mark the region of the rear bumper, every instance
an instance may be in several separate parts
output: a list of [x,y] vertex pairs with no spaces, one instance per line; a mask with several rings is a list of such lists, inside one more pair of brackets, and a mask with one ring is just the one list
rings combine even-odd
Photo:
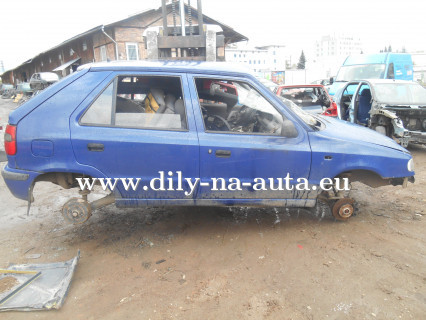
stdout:
[[1,173],[4,180],[7,186],[11,192],[14,196],[20,199],[27,200],[29,199],[29,192],[34,180],[37,176],[41,174],[40,172],[29,171],[23,170],[13,169],[5,165],[2,169]]
[[2,175],[5,181],[6,180],[20,181],[24,181],[28,180],[29,176],[29,174],[28,173],[14,172],[5,170],[5,166],[2,170]]

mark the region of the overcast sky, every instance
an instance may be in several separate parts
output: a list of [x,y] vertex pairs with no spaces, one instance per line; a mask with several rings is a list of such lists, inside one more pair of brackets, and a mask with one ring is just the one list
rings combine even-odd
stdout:
[[[285,44],[292,50],[304,50],[309,53],[315,41],[323,35],[336,33],[359,36],[364,44],[364,52],[376,52],[390,44],[394,50],[404,47],[409,51],[426,50],[425,12],[421,1],[417,0],[396,1],[392,0],[360,0],[352,1],[330,0],[263,0],[259,1],[231,0],[202,0],[203,13],[230,26],[250,39],[249,45],[275,44]],[[147,9],[161,7],[161,0],[121,0],[117,1],[105,0],[75,0],[71,1],[39,0],[5,0],[0,5],[0,57],[6,70],[11,69],[38,54],[80,33],[99,25],[122,19]],[[191,0],[191,6],[196,7],[196,0]]]

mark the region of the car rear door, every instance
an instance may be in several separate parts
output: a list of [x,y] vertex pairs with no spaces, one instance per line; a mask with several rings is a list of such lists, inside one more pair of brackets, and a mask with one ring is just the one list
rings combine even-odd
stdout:
[[[179,173],[184,177],[195,179],[199,177],[199,147],[186,75],[179,73],[137,73],[115,73],[105,80],[98,90],[94,91],[71,116],[70,123],[72,144],[77,161],[83,166],[90,166],[96,168],[107,178],[126,178],[141,179],[137,189],[125,190],[125,186],[119,181],[116,187],[119,191],[117,203],[127,206],[142,204],[160,205],[168,201],[174,201],[178,204],[191,204],[195,193],[188,196],[184,193],[190,190],[186,182],[179,188]],[[184,114],[173,114],[163,115],[145,113],[145,97],[148,93],[149,86],[154,84],[170,89],[183,103],[185,109]],[[151,181],[156,178],[152,189]],[[182,123],[178,122],[174,119],[182,119]],[[179,85],[181,89],[171,88]],[[180,89],[181,96],[177,96]]]

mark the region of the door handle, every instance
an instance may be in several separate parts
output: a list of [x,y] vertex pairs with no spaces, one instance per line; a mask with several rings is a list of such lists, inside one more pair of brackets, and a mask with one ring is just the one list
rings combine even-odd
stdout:
[[217,158],[218,157],[223,158],[227,158],[231,156],[231,151],[227,150],[216,150],[215,154]]
[[104,144],[98,143],[88,143],[87,146],[88,150],[91,151],[96,152],[100,152],[104,151]]

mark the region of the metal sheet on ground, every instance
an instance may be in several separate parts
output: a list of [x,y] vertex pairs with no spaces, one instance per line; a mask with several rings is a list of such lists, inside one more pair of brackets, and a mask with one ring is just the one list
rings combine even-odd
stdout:
[[0,307],[0,311],[28,311],[41,310],[60,309],[63,304],[71,283],[72,277],[80,256],[80,251],[77,256],[72,259],[65,262],[38,264],[34,264],[12,265],[8,266],[7,270],[23,271],[28,270],[42,272],[40,276],[19,292],[3,303]]

